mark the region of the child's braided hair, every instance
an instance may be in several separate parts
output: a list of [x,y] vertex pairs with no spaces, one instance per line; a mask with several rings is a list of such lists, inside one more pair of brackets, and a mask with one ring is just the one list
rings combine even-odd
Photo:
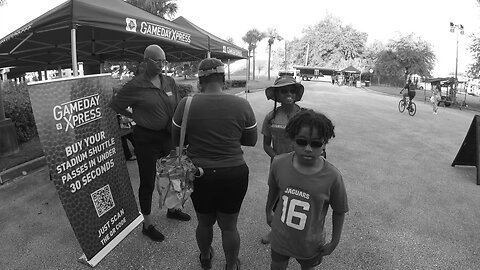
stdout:
[[335,137],[334,126],[330,119],[323,114],[310,109],[305,109],[296,114],[294,117],[290,119],[286,127],[286,133],[290,139],[294,139],[299,132],[302,127],[306,127],[315,128],[318,130],[319,136],[325,140],[324,143],[327,144],[330,139]]

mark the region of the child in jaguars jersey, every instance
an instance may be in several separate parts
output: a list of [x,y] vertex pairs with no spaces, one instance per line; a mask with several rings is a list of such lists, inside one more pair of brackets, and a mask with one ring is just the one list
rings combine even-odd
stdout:
[[[274,108],[266,116],[263,122],[262,128],[263,140],[263,146],[265,153],[267,153],[272,160],[277,155],[293,151],[293,148],[289,138],[285,132],[285,128],[289,120],[300,111],[305,109],[296,104],[296,102],[300,101],[304,93],[304,86],[300,83],[296,82],[295,78],[288,76],[283,76],[276,79],[273,86],[266,88],[265,93],[268,100],[272,99],[274,102]],[[267,244],[270,242],[269,237],[270,231],[260,239],[263,244]],[[322,156],[326,157],[325,149],[323,149]],[[279,102],[280,106],[276,106]]]
[[[289,258],[293,256],[300,264],[302,270],[313,269],[321,263],[323,257],[332,253],[338,244],[340,240],[345,214],[348,210],[347,196],[341,174],[331,163],[321,156],[323,150],[328,141],[335,136],[333,123],[325,115],[309,110],[303,110],[295,115],[287,124],[286,131],[292,143],[294,151],[276,156],[272,162],[268,181],[269,189],[266,210],[267,223],[272,229],[270,237],[271,247],[271,269],[287,269]],[[330,242],[325,242],[324,224],[329,205],[332,209],[332,237]],[[274,210],[274,203],[279,199],[278,205]]]

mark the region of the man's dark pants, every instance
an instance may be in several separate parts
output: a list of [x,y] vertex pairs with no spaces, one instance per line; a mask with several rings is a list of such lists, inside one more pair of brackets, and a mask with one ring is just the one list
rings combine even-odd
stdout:
[[148,215],[151,213],[152,197],[155,186],[156,168],[156,161],[160,158],[166,156],[174,149],[170,133],[164,130],[160,131],[157,131],[141,127],[137,125],[134,128],[135,153],[137,157],[137,161],[140,179],[139,196],[138,194],[141,211],[143,215]]

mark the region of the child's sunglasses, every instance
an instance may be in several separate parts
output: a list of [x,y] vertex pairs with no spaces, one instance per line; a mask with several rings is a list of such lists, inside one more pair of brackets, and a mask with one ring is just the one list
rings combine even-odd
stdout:
[[299,139],[295,139],[295,143],[299,146],[305,147],[305,146],[309,145],[313,148],[319,148],[323,146],[325,144],[320,140],[315,140],[309,141],[305,139],[303,139],[297,138]]

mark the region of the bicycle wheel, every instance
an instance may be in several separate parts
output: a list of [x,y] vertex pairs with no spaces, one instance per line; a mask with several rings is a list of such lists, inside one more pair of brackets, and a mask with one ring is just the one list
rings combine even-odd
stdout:
[[409,112],[408,110],[410,116],[414,116],[416,113],[416,104],[413,102],[411,102],[411,106],[409,110]]
[[404,101],[403,100],[403,99],[399,101],[398,108],[400,113],[403,113],[405,109],[406,106]]

